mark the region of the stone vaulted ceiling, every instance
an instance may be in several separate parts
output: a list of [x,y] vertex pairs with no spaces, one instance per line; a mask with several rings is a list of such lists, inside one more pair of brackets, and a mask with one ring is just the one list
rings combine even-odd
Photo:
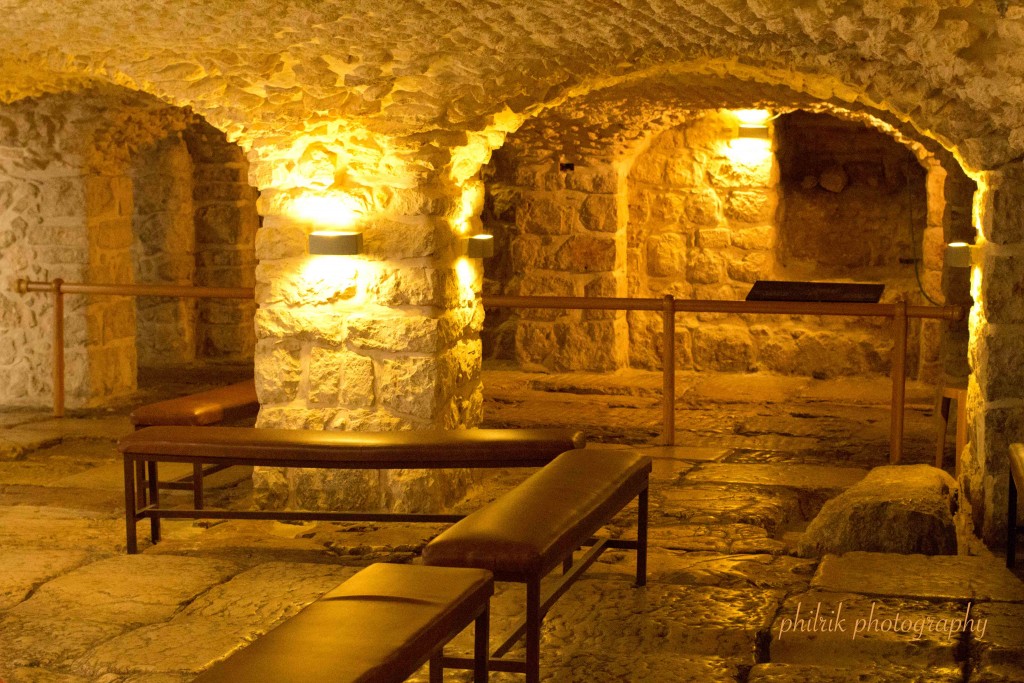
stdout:
[[674,97],[667,74],[690,73],[780,86],[792,94],[883,112],[942,142],[972,168],[994,168],[1024,153],[1024,7],[987,0],[790,0],[262,0],[0,0],[0,99],[8,101],[105,80],[191,107],[249,147],[288,146],[297,135],[342,121],[347,129],[452,148],[465,143],[465,131],[512,131],[530,115],[570,97],[628,82],[630,87]]

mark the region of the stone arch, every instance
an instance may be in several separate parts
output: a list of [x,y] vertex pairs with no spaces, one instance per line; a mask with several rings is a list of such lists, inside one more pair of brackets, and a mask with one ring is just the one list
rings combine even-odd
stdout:
[[[2,254],[4,272],[12,278],[101,283],[161,282],[192,283],[195,279],[192,161],[183,134],[202,122],[191,111],[167,105],[149,96],[110,85],[23,99],[0,108],[3,145],[11,151],[0,168],[0,182],[11,193],[0,220],[0,233],[9,248]],[[154,355],[178,353],[172,360],[194,359],[195,302],[170,301],[161,302],[123,297],[69,295],[66,314],[67,399],[69,407],[101,405],[135,390],[139,337]],[[51,299],[44,295],[17,296],[8,290],[1,295],[6,313],[0,327],[0,360],[14,380],[0,391],[0,405],[48,404],[52,391],[50,321]],[[255,202],[249,189],[250,230],[244,235],[250,257],[219,262],[222,268],[231,268],[252,284]],[[240,351],[235,357],[252,358],[252,304],[246,304],[249,313],[234,320]],[[244,186],[245,166],[239,163],[234,179]]]

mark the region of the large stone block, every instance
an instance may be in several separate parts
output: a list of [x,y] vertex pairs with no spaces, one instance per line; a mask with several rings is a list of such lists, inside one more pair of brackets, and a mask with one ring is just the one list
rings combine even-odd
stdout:
[[986,254],[982,263],[981,302],[986,320],[991,324],[1024,323],[1024,257],[1014,256],[997,256]]
[[954,517],[958,504],[958,490],[956,482],[942,470],[925,465],[908,466],[886,466],[875,468],[862,480],[825,504],[817,516],[809,525],[799,544],[800,555],[812,556],[830,553],[838,554],[857,550],[894,553],[957,554],[958,540]]
[[970,348],[971,361],[982,395],[986,401],[996,401],[1006,399],[1024,399],[1024,345],[1020,344],[1024,336],[1024,324],[1012,325],[983,325],[976,331],[975,342]]
[[433,357],[408,357],[383,360],[380,366],[380,392],[379,401],[381,405],[398,413],[424,419],[433,419],[437,414],[439,394],[444,388],[444,380],[439,373],[439,360]]
[[582,205],[579,218],[582,225],[587,230],[603,232],[615,232],[619,226],[619,203],[616,195],[595,194],[587,197]]
[[735,190],[729,194],[725,207],[725,215],[729,220],[747,223],[764,223],[773,221],[777,203],[777,194],[772,190]]
[[588,235],[572,235],[556,250],[549,264],[553,269],[580,273],[611,271],[615,269],[617,257],[617,245],[615,240],[611,238],[596,237]]
[[755,350],[749,331],[745,327],[723,326],[703,326],[693,330],[693,355],[695,368],[699,370],[712,370],[730,372],[746,372],[754,366]]
[[650,237],[647,243],[647,271],[649,275],[660,277],[676,277],[685,271],[687,264],[687,246],[684,237],[677,233],[664,233]]
[[297,397],[302,372],[301,355],[301,342],[293,339],[262,339],[257,342],[255,360],[255,378],[257,391],[261,404],[287,403]]
[[983,234],[987,240],[997,244],[1014,244],[1024,242],[1024,168],[1018,165],[1008,169],[988,174],[989,186],[984,194],[981,224]]
[[348,317],[349,341],[359,348],[395,352],[417,352],[421,353],[436,352],[452,340],[443,338],[438,319],[415,315],[383,317],[356,314]]

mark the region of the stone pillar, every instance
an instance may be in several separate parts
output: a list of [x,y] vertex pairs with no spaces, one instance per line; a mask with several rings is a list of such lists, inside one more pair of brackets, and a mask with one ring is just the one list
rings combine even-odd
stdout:
[[[483,316],[479,295],[482,280],[481,264],[459,256],[457,235],[468,228],[480,209],[481,188],[475,179],[458,186],[448,179],[417,176],[413,187],[406,174],[338,186],[336,168],[327,167],[328,187],[270,186],[278,164],[264,174],[257,168],[263,224],[257,233],[256,384],[262,406],[258,424],[262,427],[378,431],[405,429],[451,429],[477,425],[482,415],[479,332]],[[263,504],[315,507],[421,510],[449,504],[461,496],[469,480],[467,472],[364,472],[282,471],[259,468],[254,481]],[[365,252],[358,256],[308,256],[307,235],[312,229],[329,228],[363,230]],[[303,158],[334,165],[334,157],[323,152],[314,158],[308,147]],[[307,180],[318,171],[307,169]]]
[[[133,172],[134,208],[134,241],[131,248],[135,282],[150,284],[192,285],[195,268],[195,233],[192,214],[192,161],[184,141],[176,134],[159,142],[135,157]],[[195,359],[196,300],[192,299],[139,297],[135,300],[137,332],[136,346],[139,366],[146,367],[185,363]]]
[[1008,475],[1007,450],[1009,443],[1024,440],[1024,286],[1024,165],[1017,164],[981,175],[976,212],[980,234],[972,276],[972,292],[975,302],[970,319],[970,360],[973,372],[968,390],[969,445],[962,464],[961,485],[965,496],[971,505],[976,530],[988,544],[998,546],[1005,540]]

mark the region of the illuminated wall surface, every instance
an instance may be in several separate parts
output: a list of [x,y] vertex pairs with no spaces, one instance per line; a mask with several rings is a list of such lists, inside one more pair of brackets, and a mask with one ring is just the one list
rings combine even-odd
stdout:
[[[607,196],[593,201],[613,203],[611,268],[586,293],[624,293],[626,202],[610,150],[639,149],[694,110],[816,108],[870,116],[903,144],[947,170],[960,166],[979,182],[975,227],[979,244],[970,332],[972,433],[964,484],[986,535],[995,539],[1005,501],[1005,444],[1024,429],[1024,384],[1021,342],[1024,325],[1024,187],[1020,160],[1024,154],[1023,9],[1013,3],[911,3],[895,0],[866,3],[723,3],[697,0],[631,4],[557,1],[454,4],[336,0],[314,3],[83,0],[67,3],[6,3],[0,36],[0,263],[5,277],[133,279],[129,161],[191,123],[187,107],[246,151],[248,184],[258,190],[262,225],[255,235],[257,303],[255,356],[263,425],[377,429],[472,426],[480,419],[481,264],[460,258],[458,236],[480,230],[482,169],[524,123],[554,111],[540,135],[553,140],[580,131],[548,164],[592,158],[594,167],[570,180]],[[80,404],[130,388],[134,353],[120,324],[131,304],[89,302],[71,377]],[[47,310],[0,292],[0,367],[38,367],[47,349],[27,336]],[[322,265],[307,255],[307,233],[323,226],[362,230],[365,250],[337,265]],[[110,110],[82,111],[80,100],[98,90],[152,95],[152,102],[125,107],[105,134],[96,125]],[[21,397],[39,399],[49,387],[26,370]],[[929,203],[956,188],[929,170]],[[51,117],[26,113],[48,96],[65,98]],[[560,104],[586,104],[585,119],[558,116]],[[187,324],[188,316],[164,310],[161,325]],[[623,335],[623,324],[612,320],[608,334]],[[81,212],[65,203],[81,196]],[[953,219],[940,218],[947,238]],[[555,177],[539,170],[531,182]],[[155,113],[156,101],[173,106]]]

